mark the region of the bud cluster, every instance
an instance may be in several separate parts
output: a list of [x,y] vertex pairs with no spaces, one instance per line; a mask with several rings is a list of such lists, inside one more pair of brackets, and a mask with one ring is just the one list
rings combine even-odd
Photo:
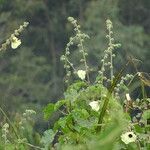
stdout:
[[10,124],[6,123],[2,126],[2,137],[4,140],[5,144],[9,142],[8,138],[7,137],[7,136],[9,132],[9,125]]
[[[99,72],[99,77],[100,75],[102,80],[97,82],[102,83],[103,83],[103,80],[106,80],[108,82],[112,82],[114,76],[113,73],[114,75],[113,70],[113,59],[115,56],[115,54],[113,54],[113,50],[116,48],[120,47],[120,44],[115,44],[114,42],[114,38],[112,37],[113,35],[113,30],[112,32],[113,27],[112,23],[109,19],[107,20],[106,21],[106,26],[108,31],[108,35],[107,33],[106,38],[108,38],[109,44],[108,42],[108,47],[104,52],[104,56],[102,60],[101,59],[102,66],[100,71]],[[105,67],[109,68],[110,70],[110,79],[108,79],[108,78],[104,76],[104,72],[106,71]]]
[[37,113],[33,110],[25,110],[25,112],[24,112],[20,122],[19,121],[19,126],[20,124],[21,129],[24,129],[24,124],[26,124],[27,120],[31,120],[31,116]]
[[127,75],[124,77],[122,75],[120,83],[118,83],[114,90],[115,90],[115,96],[118,97],[119,95],[119,93],[122,88],[125,84],[126,82],[133,78],[133,75],[129,74],[125,74]]

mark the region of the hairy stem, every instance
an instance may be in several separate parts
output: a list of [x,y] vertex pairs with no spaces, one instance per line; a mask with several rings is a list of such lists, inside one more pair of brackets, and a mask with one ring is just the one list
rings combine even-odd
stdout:
[[[121,78],[124,71],[128,65],[129,64],[129,60],[127,63],[116,76],[113,80],[113,83],[111,85],[109,90],[108,91],[106,98],[105,98],[103,106],[99,116],[98,125],[103,123],[103,119],[105,115],[105,111],[106,112],[109,101],[109,100],[111,97],[115,87],[116,87],[116,86],[118,82]],[[102,126],[97,126],[96,131],[99,132],[101,131]]]

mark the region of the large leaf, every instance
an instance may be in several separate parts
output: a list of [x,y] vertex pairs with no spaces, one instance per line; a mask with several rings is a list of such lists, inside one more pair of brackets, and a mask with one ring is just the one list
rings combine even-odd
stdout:
[[44,150],[48,150],[50,146],[54,139],[55,135],[54,131],[51,129],[45,131],[43,136],[41,140],[41,143],[45,146],[44,149]]
[[54,104],[51,103],[49,104],[45,107],[43,111],[44,113],[44,117],[47,121],[53,113],[54,111]]
[[54,108],[55,112],[57,110],[63,105],[67,103],[67,100],[60,100],[55,104]]

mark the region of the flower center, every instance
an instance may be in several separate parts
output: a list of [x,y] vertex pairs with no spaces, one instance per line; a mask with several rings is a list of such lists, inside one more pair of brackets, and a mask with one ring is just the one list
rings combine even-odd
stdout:
[[130,137],[128,138],[132,138],[133,137],[132,134],[127,135]]

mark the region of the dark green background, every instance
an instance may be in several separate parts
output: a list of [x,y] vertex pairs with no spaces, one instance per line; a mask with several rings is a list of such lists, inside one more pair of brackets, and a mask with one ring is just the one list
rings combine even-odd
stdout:
[[[6,113],[12,116],[17,112],[24,112],[24,110],[28,108],[36,110],[38,112],[37,119],[38,120],[37,127],[44,128],[43,120],[42,109],[47,103],[56,101],[63,96],[64,86],[64,72],[63,65],[60,61],[60,57],[64,51],[67,42],[72,33],[72,26],[67,21],[67,17],[72,16],[78,20],[81,25],[81,29],[85,31],[91,38],[86,44],[89,54],[88,59],[90,66],[96,69],[100,66],[100,60],[103,55],[103,51],[107,48],[106,29],[105,21],[108,17],[113,22],[114,30],[114,36],[116,41],[122,44],[121,48],[115,51],[116,56],[114,64],[117,69],[121,68],[122,65],[126,63],[127,59],[131,56],[138,60],[136,63],[139,71],[149,72],[150,68],[149,64],[150,62],[150,18],[150,0],[0,0],[0,43],[3,43],[10,35],[16,29],[25,21],[29,21],[29,26],[21,35],[22,44],[18,49],[14,50],[10,48],[0,53],[0,104]],[[76,50],[71,51],[73,63],[74,62],[78,68],[78,55]],[[128,69],[129,72],[137,73],[132,65]],[[1,116],[0,120],[2,121],[3,117]]]

